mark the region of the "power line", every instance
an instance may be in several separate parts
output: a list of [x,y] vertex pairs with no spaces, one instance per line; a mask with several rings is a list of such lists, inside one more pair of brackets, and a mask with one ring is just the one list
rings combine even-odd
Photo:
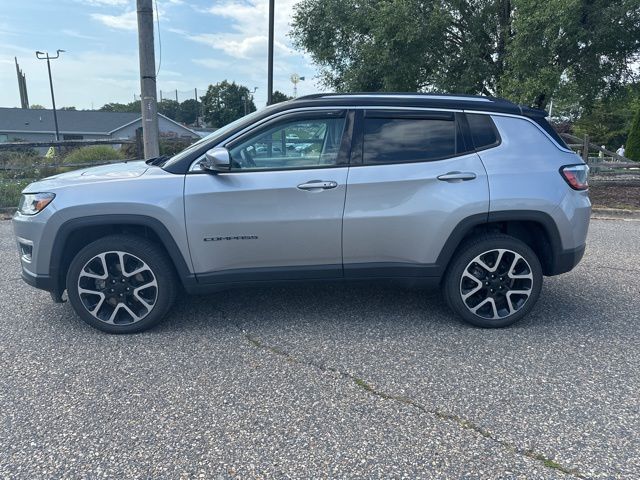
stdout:
[[157,77],[160,71],[162,63],[162,51],[161,34],[160,30],[159,13],[157,2],[157,0],[154,0],[156,15],[156,19],[158,34],[158,42],[159,52],[158,67],[156,73],[156,77]]

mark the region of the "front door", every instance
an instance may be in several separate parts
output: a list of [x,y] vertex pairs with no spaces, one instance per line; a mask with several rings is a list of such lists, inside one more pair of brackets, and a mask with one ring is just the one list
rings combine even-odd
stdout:
[[225,173],[189,173],[185,180],[185,211],[187,232],[192,259],[199,282],[205,283],[306,278],[329,278],[342,276],[342,217],[346,190],[351,118],[343,111],[309,111],[289,114],[268,122],[244,134],[225,145],[229,150],[232,162],[231,172]]

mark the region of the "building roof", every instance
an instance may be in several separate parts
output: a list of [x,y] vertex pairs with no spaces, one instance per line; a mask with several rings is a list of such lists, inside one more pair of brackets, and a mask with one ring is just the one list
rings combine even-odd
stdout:
[[[62,133],[95,134],[107,135],[112,131],[137,120],[142,116],[138,113],[120,112],[57,110],[59,130]],[[49,109],[0,108],[0,132],[17,132],[29,133],[44,132],[55,132],[53,111]]]
[[[58,110],[57,115],[60,134],[81,134],[108,135],[131,124],[141,120],[141,114],[136,112],[109,112],[93,110]],[[36,109],[4,108],[0,107],[0,132],[7,133],[55,133],[53,110],[47,109]],[[195,133],[187,127],[163,115],[158,115],[180,127],[193,136],[198,137]]]

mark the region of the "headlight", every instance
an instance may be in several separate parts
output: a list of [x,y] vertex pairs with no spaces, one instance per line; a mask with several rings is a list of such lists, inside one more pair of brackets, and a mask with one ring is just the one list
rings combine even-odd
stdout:
[[51,193],[36,193],[32,194],[22,194],[18,209],[21,214],[26,215],[35,215],[44,209],[55,198],[55,194]]

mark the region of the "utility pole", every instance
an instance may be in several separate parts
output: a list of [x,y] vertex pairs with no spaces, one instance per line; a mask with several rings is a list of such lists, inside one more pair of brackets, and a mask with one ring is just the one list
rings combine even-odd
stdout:
[[66,51],[59,49],[56,52],[56,56],[49,56],[48,52],[45,53],[40,51],[36,51],[36,57],[41,60],[47,59],[48,72],[51,94],[54,120],[55,130],[55,135],[56,141],[60,141],[59,134],[59,130],[57,116],[52,78],[50,63],[50,60],[53,60],[59,58],[60,54]]
[[197,88],[198,87],[194,88],[195,98],[197,110],[195,124],[200,127],[200,123],[199,119],[200,115],[197,114],[200,112],[198,97],[198,93]]
[[145,159],[159,157],[159,134],[157,110],[156,75],[154,45],[153,10],[152,0],[137,0],[137,13],[139,48],[140,77],[141,81],[141,101],[144,153]]
[[274,47],[274,16],[275,0],[269,0],[269,23],[268,46],[268,76],[267,99],[267,105],[271,105],[273,98],[273,69]]

